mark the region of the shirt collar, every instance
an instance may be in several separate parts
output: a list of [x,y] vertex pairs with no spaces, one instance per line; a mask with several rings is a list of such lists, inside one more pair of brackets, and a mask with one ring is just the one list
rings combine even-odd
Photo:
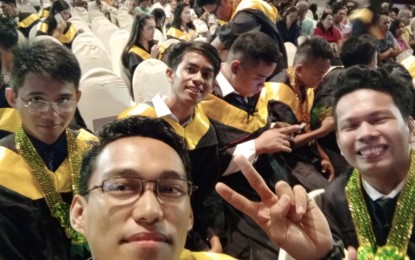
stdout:
[[174,115],[166,104],[165,101],[167,98],[167,96],[163,96],[159,94],[158,94],[153,97],[152,101],[157,117],[157,118],[161,118],[165,116],[169,117],[184,127],[188,125],[193,122],[193,116],[189,117],[190,118],[185,121],[186,122],[180,123],[179,118]]
[[231,84],[225,77],[222,73],[223,72],[219,72],[219,73],[216,78],[216,79],[218,86],[221,90],[223,97],[225,97],[230,94],[232,93],[236,93],[239,94],[234,88]]
[[362,185],[364,189],[370,198],[374,201],[381,199],[391,198],[391,199],[395,198],[402,189],[405,183],[405,179],[400,182],[389,194],[383,194],[378,191],[366,181],[362,178]]

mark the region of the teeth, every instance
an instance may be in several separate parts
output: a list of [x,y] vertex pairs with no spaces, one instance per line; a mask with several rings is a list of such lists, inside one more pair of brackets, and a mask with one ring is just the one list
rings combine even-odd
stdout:
[[364,156],[375,156],[380,154],[383,150],[383,148],[381,147],[373,147],[375,148],[365,149],[360,151],[360,153]]

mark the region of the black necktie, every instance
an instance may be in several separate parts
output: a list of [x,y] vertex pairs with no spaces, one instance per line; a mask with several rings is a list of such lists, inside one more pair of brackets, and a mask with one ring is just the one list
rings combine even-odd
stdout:
[[376,200],[374,204],[375,204],[375,220],[378,224],[379,225],[379,229],[377,233],[377,241],[379,245],[383,245],[386,243],[387,237],[391,227],[394,210],[396,203],[395,204],[396,199],[386,198],[381,198],[377,200]]

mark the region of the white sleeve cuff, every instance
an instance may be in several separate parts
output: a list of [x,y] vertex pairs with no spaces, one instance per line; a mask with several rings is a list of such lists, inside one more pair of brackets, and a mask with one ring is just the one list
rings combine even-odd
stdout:
[[237,145],[232,156],[232,159],[228,167],[223,174],[223,176],[225,176],[239,171],[240,170],[238,165],[234,162],[233,158],[237,155],[241,155],[245,157],[251,164],[254,163],[257,157],[256,153],[255,140],[251,140]]

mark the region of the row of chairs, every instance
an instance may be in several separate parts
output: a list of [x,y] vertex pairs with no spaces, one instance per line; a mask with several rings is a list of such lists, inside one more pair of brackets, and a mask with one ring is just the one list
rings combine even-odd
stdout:
[[[132,82],[127,78],[123,72],[121,61],[121,54],[128,40],[130,33],[126,30],[121,29],[108,20],[104,15],[96,16],[91,20],[89,26],[85,18],[81,18],[74,14],[70,21],[74,23],[76,27],[88,28],[83,33],[76,37],[72,45],[72,51],[77,58],[81,66],[82,76],[80,84],[80,89],[83,94],[79,106],[80,111],[89,129],[96,131],[105,123],[112,120],[121,112],[137,102],[147,102],[156,94],[168,95],[170,92],[170,85],[165,74],[167,67],[162,61],[154,59],[150,59],[143,62],[136,68],[132,78]],[[130,96],[130,88],[133,89],[134,96]]]

